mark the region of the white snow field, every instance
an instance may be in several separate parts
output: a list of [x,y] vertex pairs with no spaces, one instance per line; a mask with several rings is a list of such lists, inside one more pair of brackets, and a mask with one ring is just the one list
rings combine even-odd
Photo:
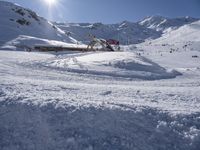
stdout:
[[112,149],[119,150],[125,149],[148,150],[197,150],[200,146],[200,79],[199,58],[192,58],[193,54],[200,56],[200,52],[196,51],[190,52],[181,52],[167,53],[162,56],[156,51],[149,54],[144,53],[148,58],[143,57],[131,52],[114,52],[62,53],[43,53],[0,50],[0,144],[0,150],[7,150],[73,150],[81,149],[90,150],[108,150]]

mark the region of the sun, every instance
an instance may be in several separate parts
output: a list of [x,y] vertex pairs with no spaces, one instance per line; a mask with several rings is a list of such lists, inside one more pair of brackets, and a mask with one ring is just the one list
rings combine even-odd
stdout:
[[57,0],[44,0],[46,4],[49,4],[47,5],[52,6],[56,4],[57,2]]

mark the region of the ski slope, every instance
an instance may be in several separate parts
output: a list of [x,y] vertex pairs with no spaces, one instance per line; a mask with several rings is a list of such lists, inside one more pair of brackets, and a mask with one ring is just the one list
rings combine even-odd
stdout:
[[190,24],[186,25],[185,25],[177,29],[172,31],[165,34],[161,37],[157,39],[153,40],[150,40],[143,43],[137,45],[137,47],[141,49],[145,49],[149,51],[166,51],[168,52],[173,51],[171,52],[178,51],[200,51],[200,47],[199,49],[200,43],[200,21],[197,21]]

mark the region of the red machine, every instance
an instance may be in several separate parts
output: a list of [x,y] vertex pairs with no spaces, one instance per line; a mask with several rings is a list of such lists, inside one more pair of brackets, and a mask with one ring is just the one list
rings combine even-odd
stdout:
[[111,45],[119,45],[119,41],[113,39],[109,39],[105,41]]
[[112,47],[116,50],[120,50],[120,48],[119,43],[120,45],[119,41],[113,39],[109,39],[105,41],[110,45],[112,45]]

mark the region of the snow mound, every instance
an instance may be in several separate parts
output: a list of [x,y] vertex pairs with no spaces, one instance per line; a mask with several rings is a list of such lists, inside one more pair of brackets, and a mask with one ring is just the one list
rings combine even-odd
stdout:
[[0,2],[0,21],[1,19],[0,28],[0,36],[1,34],[0,41],[0,46],[4,45],[7,42],[17,38],[18,36],[22,35],[31,36],[39,38],[62,41],[66,42],[73,43],[73,40],[63,31],[53,24],[45,19],[39,16],[34,12],[30,10],[9,2],[1,1]]
[[7,50],[31,50],[35,47],[33,46],[40,45],[44,45],[48,46],[46,45],[55,46],[71,46],[75,45],[75,44],[63,42],[62,41],[58,41],[46,39],[38,38],[30,36],[21,35],[17,37],[17,38],[5,43],[2,47],[2,49]]
[[149,80],[153,80],[167,78],[173,78],[180,74],[179,73],[173,70],[170,71],[149,60],[134,53],[130,52],[102,52],[98,53],[90,53],[74,55],[65,55],[58,57],[55,58],[42,63],[43,66],[59,69],[72,72],[89,74],[98,75],[102,75],[118,77],[135,78]]

